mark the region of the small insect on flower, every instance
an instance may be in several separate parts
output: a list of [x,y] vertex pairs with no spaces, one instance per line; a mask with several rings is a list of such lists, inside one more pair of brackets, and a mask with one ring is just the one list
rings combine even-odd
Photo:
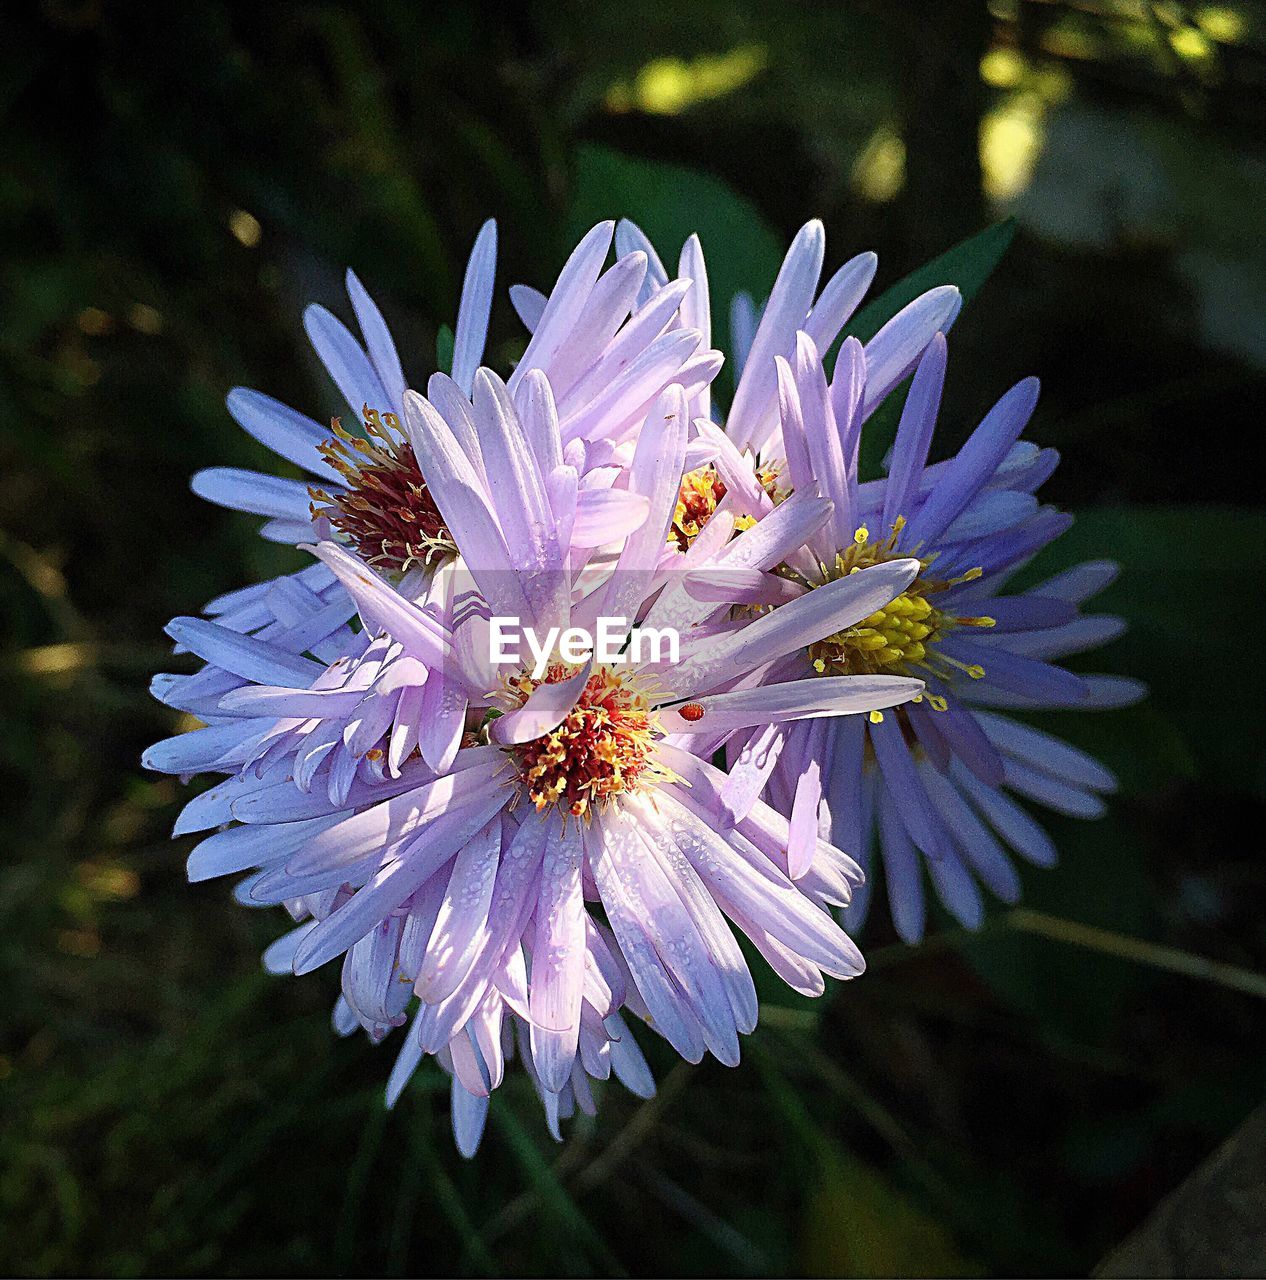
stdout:
[[690,702],[680,708],[680,713],[682,718],[689,722],[694,723],[699,721],[704,717],[705,709],[702,705],[696,702]]

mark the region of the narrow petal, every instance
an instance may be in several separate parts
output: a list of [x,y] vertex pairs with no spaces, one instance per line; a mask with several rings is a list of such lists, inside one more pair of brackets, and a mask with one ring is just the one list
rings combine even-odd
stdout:
[[445,811],[427,825],[423,834],[403,856],[381,868],[341,907],[324,920],[304,941],[295,958],[295,974],[309,972],[345,951],[412,894],[469,840],[506,802],[499,788],[490,788],[479,800],[462,809]]
[[879,844],[884,867],[890,911],[898,934],[908,945],[915,945],[922,940],[926,919],[926,906],[920,862],[905,826],[900,817],[885,783],[881,780],[878,789]]
[[955,286],[941,286],[928,291],[909,304],[883,326],[865,346],[867,373],[866,392],[862,413],[867,418],[896,386],[912,371],[935,334],[948,332],[962,305],[961,295]]
[[953,460],[943,479],[939,481],[922,507],[910,522],[907,534],[909,545],[933,541],[966,506],[992,474],[1029,421],[1037,402],[1039,384],[1035,378],[1027,378],[1018,383],[997,402]]
[[[689,290],[682,302],[680,313],[683,325],[701,332],[703,348],[712,346],[711,307],[705,259],[698,236],[692,233],[684,242],[679,259],[678,271],[679,277],[689,282]],[[691,412],[704,417],[709,416],[711,409],[710,393],[706,389],[692,401]]]
[[177,617],[164,628],[169,636],[207,662],[249,680],[295,688],[306,688],[324,672],[320,664],[250,636],[240,634],[210,620],[188,617]]
[[451,374],[454,381],[468,397],[471,393],[475,372],[483,357],[494,289],[497,248],[496,222],[490,218],[483,224],[474,244],[466,269],[456,323]]
[[811,758],[797,782],[790,818],[790,833],[788,843],[788,872],[793,881],[800,879],[811,867],[816,853],[818,837],[818,811],[822,796],[820,760]]
[[690,696],[778,658],[837,631],[851,627],[892,600],[916,577],[920,569],[918,560],[897,560],[867,568],[814,590],[709,645],[707,651],[683,661],[674,671],[673,687],[681,696]]
[[566,831],[555,831],[547,839],[538,892],[530,990],[532,1056],[544,1086],[555,1093],[562,1089],[569,1077],[577,1049],[585,963],[584,908],[581,883],[582,841],[578,824],[571,824]]
[[806,334],[797,333],[794,370],[802,411],[806,445],[819,492],[833,503],[830,532],[824,534],[834,547],[848,547],[853,535],[847,474],[840,436],[822,363],[818,352]]
[[660,725],[665,733],[696,733],[734,730],[744,727],[794,720],[851,715],[895,706],[921,694],[923,681],[897,676],[860,676],[812,677],[701,697],[690,705],[703,711],[690,720],[682,716],[680,705],[659,708]]
[[520,384],[515,395],[514,404],[541,475],[548,478],[550,474],[563,464],[559,421],[553,388],[543,372],[534,369]]
[[590,294],[567,342],[550,364],[548,370],[550,383],[562,398],[597,361],[631,311],[647,271],[647,260],[644,253],[636,251],[620,257],[614,265],[600,276]]
[[933,859],[946,856],[948,848],[939,824],[916,770],[909,748],[904,740],[900,726],[895,716],[868,725],[870,741],[887,788],[902,821],[916,845]]
[[305,309],[304,326],[313,347],[347,403],[355,421],[360,422],[365,406],[383,411],[393,409],[393,402],[366,353],[345,326],[325,308],[314,304]]
[[577,495],[575,518],[571,532],[570,545],[575,548],[586,549],[624,541],[644,524],[650,511],[650,499],[644,495],[623,490],[583,490]]
[[616,252],[622,256],[638,250],[647,256],[648,268],[639,303],[643,303],[658,290],[667,285],[668,281],[667,273],[661,259],[650,240],[637,224],[628,219],[621,219],[617,224],[615,232]]
[[825,285],[803,328],[819,351],[827,351],[868,290],[876,272],[878,264],[878,255],[868,251],[855,256],[842,266]]
[[950,782],[935,769],[926,767],[920,771],[925,787],[953,836],[960,856],[996,897],[1010,904],[1018,902],[1021,892],[1021,883],[1014,866],[997,840]]
[[435,1003],[452,994],[468,973],[478,953],[489,911],[501,852],[502,822],[498,816],[478,832],[457,854],[415,984],[415,992],[424,1002]]
[[1031,863],[1041,867],[1051,867],[1057,864],[1057,852],[1053,840],[1025,810],[1002,791],[985,785],[960,766],[954,766],[951,771],[954,782],[1006,843],[1017,853]]
[[734,378],[740,378],[748,359],[759,321],[759,317],[751,295],[743,291],[739,291],[732,297],[730,313],[731,356],[734,368]]
[[346,275],[346,287],[364,339],[368,356],[388,399],[388,403],[377,407],[399,413],[406,384],[397,349],[379,309],[354,273],[349,269]]
[[910,517],[918,492],[919,480],[926,462],[938,415],[947,363],[947,344],[943,333],[938,332],[933,337],[918,365],[902,411],[894,446],[884,498],[882,530],[890,530],[899,516]]
[[279,456],[304,469],[328,483],[341,484],[341,476],[321,458],[320,447],[330,437],[330,431],[305,415],[260,392],[237,386],[227,394],[226,405],[231,415],[246,432]]
[[584,834],[588,863],[609,921],[619,943],[620,952],[628,965],[638,992],[645,1002],[657,1029],[686,1061],[699,1062],[705,1050],[703,1034],[698,1021],[665,971],[644,917],[630,898],[614,856],[600,832],[595,829]]
[[509,381],[509,388],[512,394],[524,376],[533,368],[542,368],[548,373],[551,363],[572,331],[600,271],[610,246],[615,224],[603,221],[595,226],[580,242],[572,253],[560,274],[526,350]]
[[551,732],[565,719],[584,689],[592,670],[592,661],[588,661],[575,674],[562,681],[542,683],[535,688],[521,707],[496,719],[491,726],[491,735],[496,742],[507,745],[525,743]]
[[547,304],[547,297],[538,290],[526,285],[517,284],[510,287],[509,292],[511,302],[520,319],[529,333],[533,333],[539,325]]
[[814,220],[805,225],[795,237],[781,267],[753,339],[728,417],[727,430],[737,447],[759,449],[773,424],[776,386],[775,355],[789,357],[794,349],[796,332],[803,326],[811,308],[821,272],[825,250],[825,231],[820,221]]
[[445,420],[427,400],[411,391],[405,394],[404,424],[418,462],[433,497],[463,557],[496,615],[523,619],[532,615],[498,524],[487,504],[484,488]]
[[243,469],[227,467],[212,467],[196,472],[191,481],[191,490],[203,499],[234,510],[277,518],[311,527],[310,507],[312,500],[304,483]]
[[443,668],[449,663],[452,653],[451,640],[446,631],[423,611],[406,599],[359,559],[333,542],[321,542],[312,551],[331,568],[355,601],[367,626],[383,628],[413,656],[423,663]]

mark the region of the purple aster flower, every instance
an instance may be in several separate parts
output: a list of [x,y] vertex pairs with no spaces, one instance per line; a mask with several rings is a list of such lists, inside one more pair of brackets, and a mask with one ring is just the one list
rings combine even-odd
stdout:
[[[828,350],[861,303],[875,275],[879,259],[872,251],[859,254],[840,267],[818,291],[825,255],[825,228],[817,218],[806,223],[793,239],[759,319],[746,295],[737,296],[732,313],[736,391],[725,421],[726,433],[736,450],[781,455],[777,442],[779,411],[775,357],[792,357],[800,330],[806,332],[820,351]],[[863,421],[912,370],[935,333],[948,332],[962,306],[958,288],[947,284],[927,291],[898,312],[864,347],[869,375],[860,414]],[[703,252],[697,237],[691,236],[682,248],[679,271],[694,281],[680,322],[695,325],[710,342],[710,308]],[[650,265],[642,289],[648,299],[667,284],[667,273],[649,240],[633,222],[621,221],[615,239],[621,251],[642,250]],[[712,406],[707,398],[697,398],[691,404],[692,416],[709,417]]]
[[[796,990],[820,993],[824,974],[849,978],[862,970],[861,956],[826,908],[848,904],[859,876],[856,864],[803,823],[790,823],[757,799],[732,816],[724,776],[702,758],[720,741],[753,725],[893,707],[920,692],[919,681],[886,674],[769,683],[771,670],[809,644],[857,624],[910,585],[919,562],[894,558],[762,616],[717,626],[693,624],[714,611],[666,578],[665,560],[686,570],[706,563],[715,532],[680,553],[668,541],[688,453],[688,387],[672,385],[645,410],[611,410],[609,421],[629,422],[634,449],[622,489],[581,488],[572,436],[543,371],[531,368],[513,387],[480,370],[472,397],[404,395],[403,431],[460,559],[418,593],[409,574],[393,585],[341,545],[323,541],[316,550],[355,601],[365,630],[345,635],[346,612],[314,603],[292,627],[249,637],[203,619],[173,623],[172,634],[210,665],[167,691],[210,717],[208,727],[151,747],[145,763],[170,772],[228,774],[213,800],[195,799],[201,830],[227,816],[239,823],[209,835],[190,855],[191,877],[250,872],[237,891],[245,902],[285,904],[304,923],[269,958],[301,974],[343,956],[342,1026],[356,1022],[377,1038],[402,1021],[412,994],[419,998],[393,1078],[393,1097],[422,1056],[434,1053],[454,1076],[454,1120],[464,1150],[475,1142],[486,1096],[502,1072],[512,1024],[552,1120],[588,1102],[588,1078],[613,1069],[641,1088],[645,1069],[618,1014],[621,1006],[649,1021],[684,1057],[738,1061],[738,1036],[756,1025],[755,988],[730,926],[735,924]],[[480,653],[490,614],[513,616],[544,630],[585,621],[672,618],[684,624],[680,663],[552,664],[544,678],[515,674],[494,686]],[[830,517],[829,503],[806,493],[733,540],[727,553],[756,567],[781,560]],[[596,558],[585,523],[603,524],[612,547]],[[344,648],[324,667],[305,636]]]
[[[258,391],[235,387],[226,400],[230,412],[247,433],[310,475],[308,480],[294,480],[238,468],[212,467],[194,475],[194,492],[220,506],[267,517],[260,534],[271,540],[295,544],[329,536],[351,547],[366,561],[391,573],[431,564],[454,550],[400,424],[406,382],[400,358],[382,315],[353,272],[347,272],[347,289],[362,336],[359,340],[323,306],[309,305],[303,317],[309,340],[361,429],[349,432],[337,419],[328,427]],[[626,463],[634,433],[660,391],[674,382],[702,395],[722,364],[721,354],[708,348],[703,331],[682,322],[695,291],[689,278],[665,285],[649,306],[636,305],[649,266],[644,252],[627,252],[604,271],[615,224],[608,222],[595,226],[574,249],[549,296],[534,294],[533,336],[508,385],[512,395],[535,370],[547,376],[555,392],[564,444],[582,471]],[[485,346],[495,277],[496,228],[489,220],[478,236],[466,270],[455,330],[452,375],[432,375],[427,394],[447,411],[456,397],[469,397]],[[270,580],[214,599],[205,611],[233,629],[252,633],[267,615],[261,601],[273,585]],[[317,563],[297,578],[327,601],[338,592],[329,570]]]
[[[1097,817],[1116,781],[1105,767],[1068,743],[998,713],[1005,709],[1116,707],[1138,699],[1144,690],[1135,680],[1070,673],[1052,660],[1106,643],[1124,628],[1120,618],[1081,615],[1079,606],[1111,581],[1116,568],[1107,562],[1089,563],[1018,595],[1003,594],[1009,576],[1071,523],[1071,517],[1039,504],[1033,493],[1056,465],[1056,454],[1018,440],[1037,403],[1037,381],[1027,378],[999,399],[954,459],[927,466],[947,360],[945,338],[938,334],[920,359],[900,421],[887,479],[859,485],[856,465],[870,373],[865,351],[854,339],[845,340],[829,384],[814,338],[801,330],[791,360],[774,357],[780,403],[781,455],[761,455],[774,481],[764,487],[736,450],[722,451],[717,463],[741,510],[769,494],[819,492],[831,501],[831,518],[770,573],[741,584],[724,574],[724,554],[694,590],[757,605],[799,599],[898,558],[917,557],[920,571],[895,599],[856,625],[823,638],[787,660],[781,676],[902,673],[924,679],[927,693],[894,711],[808,724],[766,726],[728,744],[732,766],[727,788],[736,811],[768,781],[770,802],[797,821],[811,822],[866,867],[874,844],[880,849],[894,922],[903,939],[918,940],[925,929],[924,861],[941,902],[965,926],[978,928],[984,912],[978,882],[1006,901],[1016,901],[1021,885],[1006,848],[1037,865],[1050,866],[1056,857],[1052,842],[1010,793],[1074,816]],[[869,889],[858,892],[845,917],[850,927],[861,925]]]

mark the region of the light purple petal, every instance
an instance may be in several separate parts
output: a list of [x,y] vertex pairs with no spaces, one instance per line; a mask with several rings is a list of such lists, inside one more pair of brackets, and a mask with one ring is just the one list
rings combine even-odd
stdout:
[[210,620],[179,616],[167,624],[165,630],[174,640],[206,661],[249,680],[295,688],[307,688],[325,669],[317,663],[250,636],[240,634]]
[[511,303],[525,327],[531,334],[538,327],[548,301],[543,293],[527,285],[517,284],[510,287],[509,292]]
[[451,375],[454,381],[468,397],[471,393],[475,372],[483,357],[494,289],[497,248],[497,234],[495,220],[489,219],[483,224],[474,244],[466,269],[455,329]]
[[191,481],[191,489],[196,495],[215,504],[243,512],[273,517],[310,526],[310,509],[312,500],[306,484],[253,471],[228,467],[212,467],[196,472]]
[[996,403],[959,452],[922,507],[910,522],[906,535],[910,545],[934,540],[967,505],[993,473],[1027,424],[1036,406],[1039,388],[1037,378],[1027,378],[1016,384]]
[[331,435],[330,431],[308,417],[265,394],[242,387],[235,387],[227,394],[226,405],[231,415],[245,431],[276,454],[329,483],[342,485],[340,474],[321,459],[320,447]]
[[507,745],[525,743],[551,732],[566,718],[586,685],[592,670],[592,661],[585,663],[579,671],[565,680],[539,684],[521,707],[500,717],[493,722],[490,732],[495,742]]
[[571,533],[570,544],[573,548],[588,549],[615,542],[622,542],[644,524],[650,511],[650,500],[644,495],[623,490],[582,490],[577,496],[575,517]]
[[397,349],[380,311],[353,271],[349,269],[346,275],[346,286],[365,344],[370,361],[388,398],[388,404],[376,406],[399,413],[406,384]]
[[890,530],[899,516],[909,517],[917,495],[920,477],[926,462],[938,415],[947,363],[947,346],[944,334],[939,332],[934,335],[918,365],[899,421],[884,498],[882,531]]
[[753,339],[736,392],[727,423],[727,430],[737,447],[759,449],[774,423],[776,382],[775,355],[790,356],[795,347],[795,334],[803,326],[811,308],[821,272],[825,250],[825,231],[820,221],[814,220],[805,225],[794,239],[781,267]]
[[683,718],[678,707],[661,707],[659,711],[661,728],[667,734],[730,731],[745,727],[793,720],[849,715],[896,706],[921,693],[923,681],[896,676],[860,676],[812,677],[701,697],[693,705],[703,708],[703,716],[691,722]]
[[304,310],[304,326],[312,345],[350,408],[355,421],[360,422],[365,407],[386,411],[394,407],[391,398],[365,352],[345,326],[325,308],[314,304]]
[[532,968],[530,988],[531,1038],[533,1057],[544,1088],[557,1093],[566,1084],[577,1049],[585,964],[585,916],[581,883],[582,840],[579,824],[572,823],[565,832],[555,828],[547,836],[536,907],[536,927],[532,950]]
[[910,303],[885,324],[865,346],[867,373],[866,392],[862,413],[865,419],[914,368],[937,332],[947,333],[963,303],[957,287],[946,285],[929,290]]
[[708,645],[707,650],[683,661],[674,671],[673,688],[683,698],[778,658],[837,631],[851,627],[892,600],[911,582],[921,569],[918,560],[897,560],[865,569],[822,586]]
[[352,898],[318,925],[301,946],[295,960],[295,974],[308,973],[343,952],[409,897],[505,804],[505,795],[495,786],[465,808],[445,811],[434,819],[399,858],[380,868]]
[[437,1003],[453,993],[469,972],[481,945],[499,865],[502,837],[502,824],[499,816],[481,829],[457,854],[415,984],[415,992],[426,1003]]
[[451,656],[451,643],[446,631],[423,611],[408,601],[390,586],[370,567],[335,543],[323,542],[312,549],[335,573],[354,600],[367,625],[383,628],[413,656],[426,664],[443,667]]
[[844,264],[827,282],[804,325],[804,329],[819,351],[827,351],[868,290],[878,266],[878,256],[868,251],[856,256]]
[[595,226],[579,243],[564,266],[526,350],[509,381],[509,389],[513,393],[519,383],[530,370],[540,367],[548,373],[552,362],[572,331],[598,276],[610,246],[614,223],[602,222]]

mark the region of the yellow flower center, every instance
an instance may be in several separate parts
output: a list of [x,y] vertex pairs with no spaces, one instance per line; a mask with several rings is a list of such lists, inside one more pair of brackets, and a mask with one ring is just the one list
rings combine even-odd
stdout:
[[726,487],[712,466],[705,466],[685,474],[682,479],[669,537],[670,543],[674,542],[684,552],[713,514],[726,491]]
[[[727,491],[727,487],[716,471],[715,467],[710,464],[687,473],[683,476],[668,541],[682,551],[686,551],[715,511]],[[772,467],[762,467],[757,472],[757,480],[776,504],[784,500],[789,493],[777,487],[777,473]],[[753,516],[740,516],[735,523],[736,530],[743,531],[757,522]]]
[[[916,676],[929,673],[945,677],[959,671],[976,680],[985,674],[980,666],[963,664],[936,649],[937,642],[957,626],[992,627],[995,619],[984,616],[972,617],[948,613],[935,604],[936,597],[951,587],[980,577],[980,569],[973,569],[951,580],[937,579],[928,572],[931,560],[924,560],[921,574],[896,598],[854,626],[821,639],[808,648],[814,670],[823,675],[896,674]],[[906,555],[896,548],[905,520],[899,517],[888,537],[873,543],[865,526],[858,529],[853,545],[837,553],[833,564],[822,566],[821,580],[809,585],[818,586]],[[941,696],[927,695],[927,702],[936,710],[944,710],[945,702]],[[877,711],[871,718],[883,718]]]

